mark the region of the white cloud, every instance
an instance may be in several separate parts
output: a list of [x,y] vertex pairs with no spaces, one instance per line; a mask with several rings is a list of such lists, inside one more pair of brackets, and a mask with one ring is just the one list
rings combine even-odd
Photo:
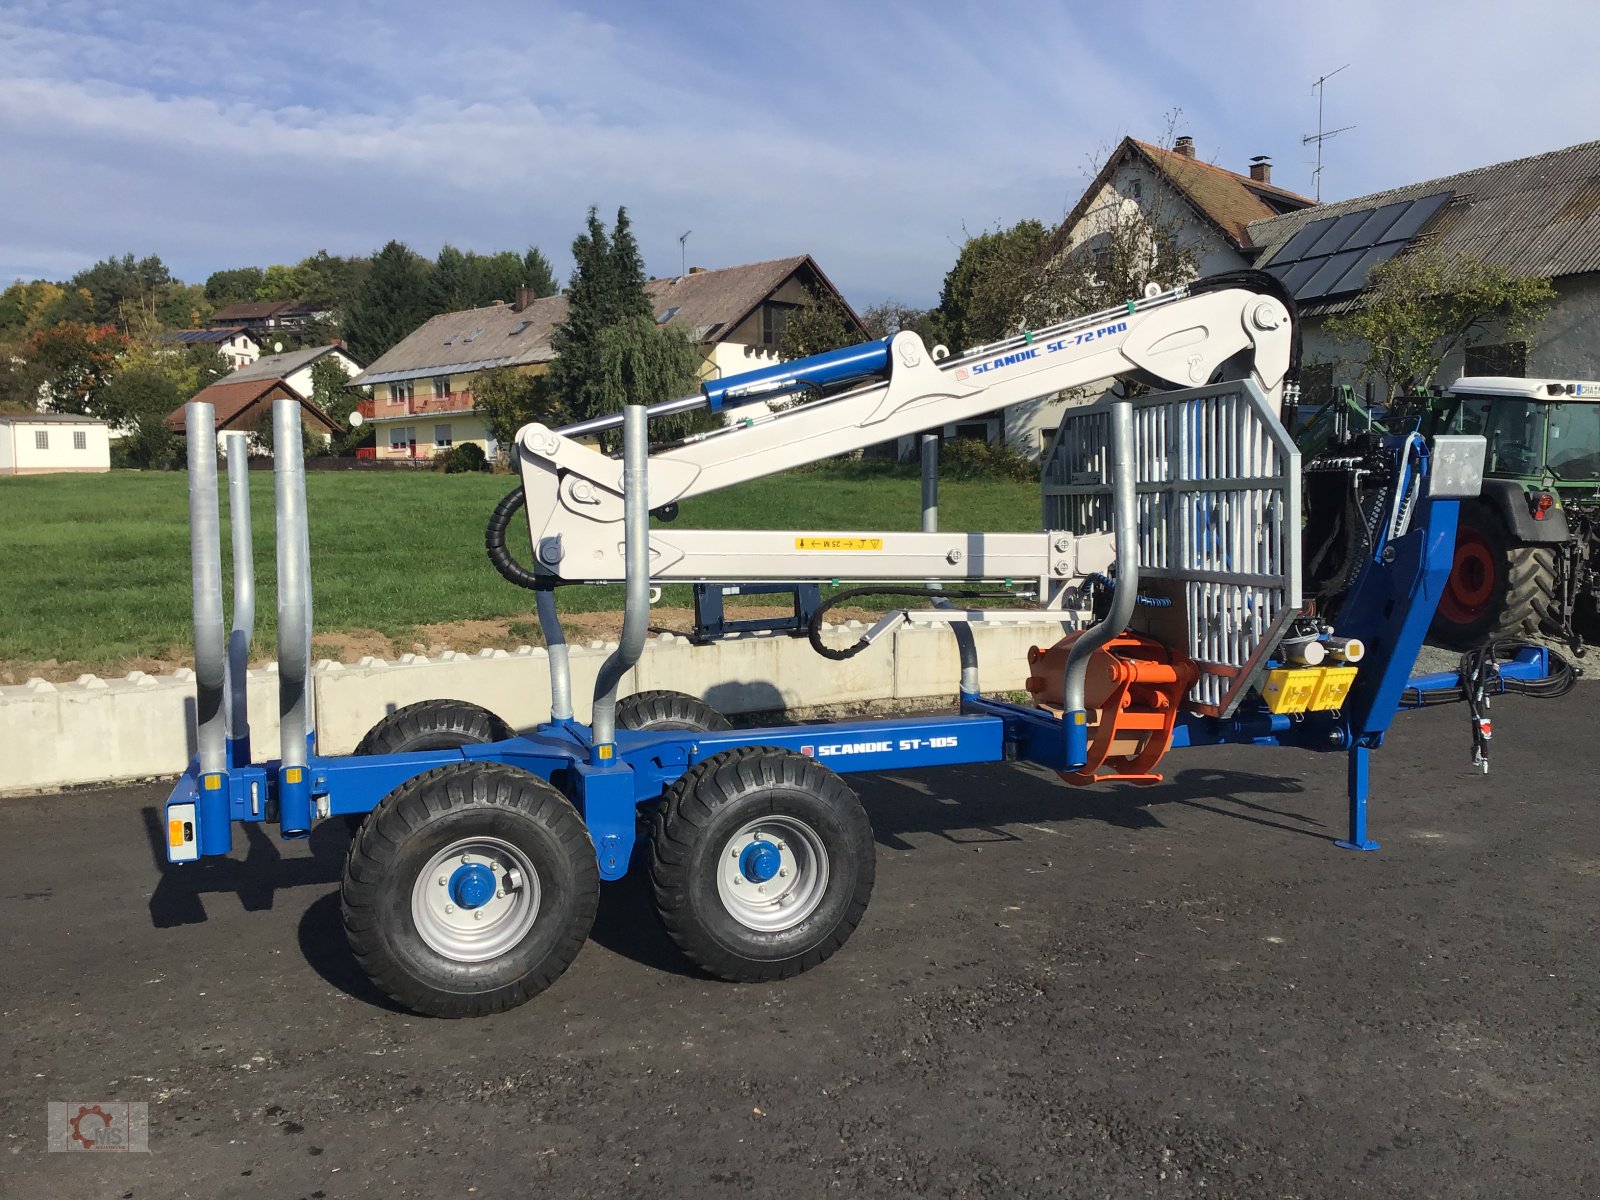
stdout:
[[1251,153],[1274,153],[1279,183],[1310,187],[1299,138],[1316,120],[1309,79],[1348,60],[1353,65],[1329,86],[1329,123],[1358,125],[1328,145],[1327,194],[1348,195],[1583,140],[1589,104],[1572,84],[1586,40],[1572,34],[1586,5],[1532,5],[1507,29],[1489,5],[1324,7],[1151,5],[1120,11],[1015,4],[646,6],[605,5],[595,17],[540,4],[437,6],[416,1],[322,6],[18,4],[0,11],[0,139],[8,148],[0,189],[0,275],[63,275],[111,252],[159,253],[188,279],[244,262],[291,261],[320,247],[353,254],[396,236],[431,254],[443,241],[484,249],[539,244],[559,265],[589,203],[630,206],[652,271],[675,272],[682,229],[693,261],[715,266],[809,250],[852,298],[932,300],[963,232],[1025,217],[1058,218],[1075,199],[1091,156],[1126,132],[1155,138],[1174,107],[1206,157],[1240,169]]

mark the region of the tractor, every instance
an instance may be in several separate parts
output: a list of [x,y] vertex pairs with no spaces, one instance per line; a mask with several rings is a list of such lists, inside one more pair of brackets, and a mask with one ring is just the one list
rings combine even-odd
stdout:
[[1484,435],[1488,445],[1482,495],[1462,503],[1452,571],[1439,603],[1432,628],[1435,639],[1460,648],[1527,634],[1558,634],[1578,645],[1574,622],[1596,617],[1600,573],[1600,383],[1505,377],[1463,377],[1431,407],[1434,432]]

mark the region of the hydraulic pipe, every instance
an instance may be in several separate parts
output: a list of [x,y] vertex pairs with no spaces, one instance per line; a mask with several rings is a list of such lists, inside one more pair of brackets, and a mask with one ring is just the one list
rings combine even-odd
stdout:
[[592,717],[592,762],[603,764],[610,760],[615,736],[615,713],[618,688],[623,676],[636,664],[642,652],[648,631],[649,588],[648,412],[642,405],[628,405],[624,410],[624,460],[623,483],[626,576],[624,621],[618,648],[601,667],[596,681]]
[[276,520],[277,604],[281,767],[277,776],[281,836],[292,838],[309,836],[312,821],[310,781],[308,768],[310,627],[306,567],[306,509],[300,403],[290,398],[275,401],[273,410]]
[[253,634],[256,602],[248,464],[248,436],[237,431],[224,434],[227,463],[233,578],[232,626],[227,649],[228,709],[227,731],[230,761],[235,766],[248,765],[251,760],[248,700],[248,663]]
[[226,661],[221,573],[220,526],[214,410],[210,404],[190,403],[186,408],[187,452],[188,463],[197,716],[197,748],[200,770],[204,775],[226,770]]
[[[579,437],[616,428],[623,424],[623,413],[611,413],[558,428],[554,432],[566,437]],[[708,402],[704,395],[692,395],[658,403],[647,407],[645,411],[649,418],[668,416],[696,410],[706,407]]]
[[1132,403],[1124,399],[1112,402],[1109,417],[1111,435],[1112,501],[1116,576],[1111,608],[1105,619],[1086,630],[1071,647],[1064,670],[1063,699],[1067,766],[1080,767],[1087,761],[1087,715],[1085,697],[1086,673],[1090,655],[1126,629],[1134,613],[1139,583],[1138,535]]

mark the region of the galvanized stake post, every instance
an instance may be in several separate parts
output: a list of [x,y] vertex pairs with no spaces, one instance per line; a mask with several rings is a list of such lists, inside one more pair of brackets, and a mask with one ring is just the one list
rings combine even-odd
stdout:
[[281,767],[278,774],[279,821],[282,837],[308,837],[312,822],[310,780],[307,767],[310,726],[309,672],[310,638],[307,566],[305,493],[300,403],[294,399],[277,399],[273,408],[278,588],[277,597]]
[[937,432],[926,432],[921,435],[921,484],[922,518],[921,528],[923,532],[938,532],[938,473],[940,440]]
[[626,574],[624,623],[618,649],[602,664],[596,681],[592,715],[593,763],[607,763],[615,737],[615,713],[618,689],[623,676],[639,661],[648,631],[649,583],[648,411],[641,405],[628,405],[624,410],[624,469],[623,476]]
[[227,462],[233,581],[232,626],[228,641],[227,656],[228,703],[227,722],[229,760],[234,767],[251,763],[250,730],[248,706],[248,663],[253,634],[256,601],[248,465],[248,436],[237,431],[224,434]]
[[200,787],[197,800],[198,849],[202,855],[225,854],[231,850],[232,831],[227,772],[226,727],[226,657],[221,576],[220,523],[214,410],[210,404],[190,402],[185,411],[189,489],[196,694],[196,740]]

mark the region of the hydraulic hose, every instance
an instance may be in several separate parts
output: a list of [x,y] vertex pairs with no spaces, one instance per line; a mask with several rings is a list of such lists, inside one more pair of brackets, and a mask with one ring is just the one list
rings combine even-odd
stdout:
[[525,504],[525,490],[519,485],[506,495],[491,513],[485,532],[485,547],[490,561],[503,578],[520,587],[538,591],[546,589],[550,584],[515,560],[506,543],[506,535],[511,519]]
[[833,661],[842,661],[852,658],[872,644],[864,637],[847,647],[835,649],[826,645],[821,636],[824,614],[840,604],[860,596],[906,596],[920,598],[971,599],[1016,599],[1013,592],[951,591],[925,587],[866,586],[842,591],[827,599],[813,611],[807,628],[809,644],[818,654]]

